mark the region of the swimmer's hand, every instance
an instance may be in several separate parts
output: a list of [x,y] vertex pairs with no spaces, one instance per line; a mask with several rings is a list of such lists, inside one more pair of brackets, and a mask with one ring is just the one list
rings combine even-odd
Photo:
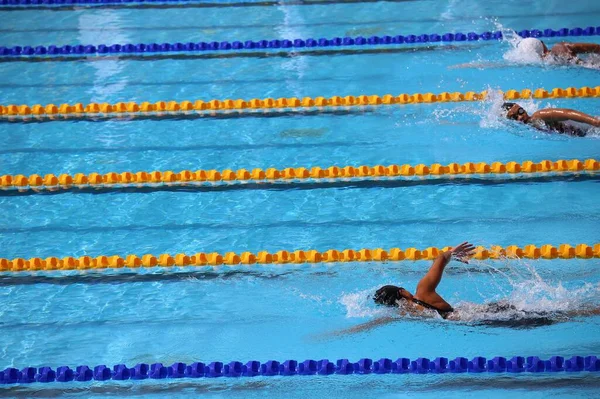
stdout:
[[475,246],[468,242],[463,242],[449,251],[449,256],[454,258],[460,262],[468,264],[468,260],[475,252]]
[[370,331],[379,327],[403,320],[402,313],[401,311],[399,315],[390,316],[386,316],[374,319],[364,323],[348,328],[340,330],[332,331],[317,335],[312,337],[313,339],[320,340],[349,335],[357,334]]

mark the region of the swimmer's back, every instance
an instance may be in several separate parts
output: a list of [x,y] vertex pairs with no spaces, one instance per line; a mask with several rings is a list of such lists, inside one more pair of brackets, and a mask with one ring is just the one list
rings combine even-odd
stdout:
[[587,131],[579,127],[569,124],[562,122],[547,122],[540,119],[535,119],[532,124],[535,127],[539,130],[545,131],[551,133],[564,134],[577,137],[584,137],[587,135]]

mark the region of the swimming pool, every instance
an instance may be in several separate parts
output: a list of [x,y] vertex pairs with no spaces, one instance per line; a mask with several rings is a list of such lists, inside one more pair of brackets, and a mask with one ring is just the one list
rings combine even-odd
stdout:
[[[600,317],[573,318],[552,324],[547,320],[476,315],[473,305],[505,298],[527,310],[571,310],[599,304],[597,259],[524,260],[450,264],[439,292],[464,311],[466,322],[409,319],[359,334],[333,334],[386,314],[367,298],[380,285],[394,283],[413,288],[431,262],[358,262],[306,265],[264,265],[104,271],[64,271],[1,274],[2,367],[154,363],[306,359],[415,358],[534,355],[542,357],[598,354]],[[553,179],[451,182],[390,186],[383,184],[216,190],[135,190],[0,196],[1,258],[15,258],[244,251],[413,247],[450,246],[467,239],[483,246],[599,243],[598,179],[565,177]],[[533,161],[598,158],[600,146],[596,132],[584,138],[547,135],[500,120],[489,101],[384,106],[338,112],[288,113],[221,118],[127,119],[0,123],[0,174],[99,173],[147,170],[239,169],[391,164]],[[214,99],[388,94],[599,86],[596,69],[510,64],[502,59],[509,45],[492,40],[445,45],[399,46],[394,49],[297,55],[230,56],[142,59],[91,58],[83,61],[1,62],[2,104],[31,104]],[[566,12],[559,1],[533,5],[526,15],[520,2],[410,1],[217,7],[115,8],[4,11],[0,45],[96,44],[359,36],[484,31],[498,30],[493,20],[514,30],[596,26],[600,5],[574,2]],[[598,384],[597,374],[489,375],[382,375],[275,377],[4,385],[3,396],[115,396],[174,397],[200,393],[213,397],[303,396],[337,393],[351,398],[373,393],[394,397],[417,392],[427,395],[503,395],[506,389],[533,397],[556,393],[569,397],[592,396]],[[524,101],[528,109],[550,106],[571,107],[597,116],[597,98]],[[448,68],[475,61],[497,64],[488,68]],[[598,35],[584,40],[599,43]]]

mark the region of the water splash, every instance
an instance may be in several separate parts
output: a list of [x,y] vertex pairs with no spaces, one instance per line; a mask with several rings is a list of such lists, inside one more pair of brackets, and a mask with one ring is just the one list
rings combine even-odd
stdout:
[[600,69],[600,54],[590,54],[583,58],[582,59],[582,63],[579,65],[585,68],[594,69]]
[[515,30],[504,26],[497,18],[489,19],[489,21],[493,24],[496,31],[500,31],[502,33],[502,37],[501,41],[504,43],[507,43],[514,47],[519,43],[522,39]]
[[[523,130],[523,124],[507,120],[505,110],[501,107],[505,101],[502,93],[499,87],[493,87],[489,86],[486,88],[487,94],[486,99],[475,104],[460,103],[452,108],[439,108],[432,111],[431,115],[438,124],[450,124],[454,125],[465,124],[470,124],[473,118],[470,116],[477,117],[478,121],[479,127],[486,129],[500,129],[518,134],[522,134]],[[530,115],[544,106],[542,102],[536,102],[531,99],[521,99],[517,101]],[[418,121],[410,122],[415,125],[432,123],[430,118],[419,118]],[[403,120],[403,125],[397,124],[397,126],[406,126]],[[538,132],[532,126],[530,130]]]
[[[497,260],[493,262],[476,262],[463,266],[470,276],[469,268],[476,267],[488,272],[492,283],[486,282],[484,287],[476,277],[471,277],[474,288],[481,298],[481,303],[460,301],[454,306],[455,311],[447,319],[470,324],[481,324],[515,328],[528,328],[565,321],[582,311],[597,308],[600,295],[600,284],[586,283],[580,287],[570,288],[563,286],[562,282],[547,281],[542,278],[533,264],[524,260],[511,258]],[[402,310],[402,301],[397,309],[374,304],[372,294],[380,285],[369,289],[343,294],[339,301],[346,308],[346,318],[372,318],[398,315]],[[436,312],[428,312],[425,316],[441,318]],[[457,297],[459,293],[452,295]]]
[[[593,138],[597,139],[600,138],[600,127],[592,127],[594,128],[589,128],[586,133],[586,138]],[[598,116],[595,117],[600,118],[600,116],[596,115]]]
[[487,87],[487,96],[486,101],[482,102],[480,106],[481,115],[482,115],[479,125],[483,128],[504,128],[506,125],[506,121],[502,107],[504,100],[502,92],[498,89]]
[[339,301],[346,309],[346,316],[349,318],[360,318],[382,316],[390,314],[390,308],[382,306],[378,306],[373,302],[372,295],[380,286],[379,284],[378,286],[357,292],[347,293],[343,293]]
[[577,66],[590,69],[600,69],[600,58],[597,54],[583,55],[579,57],[579,61],[565,59],[560,57],[556,57],[549,55],[542,59],[535,53],[519,48],[519,44],[524,38],[520,37],[517,32],[509,28],[504,27],[498,20],[490,20],[495,25],[496,29],[501,31],[503,35],[502,42],[507,43],[510,47],[503,55],[503,59],[515,64],[534,65],[569,66]]
[[535,53],[529,52],[519,48],[519,44],[523,39],[512,29],[506,27],[496,19],[490,21],[495,25],[495,29],[502,32],[502,42],[508,44],[509,48],[503,55],[503,59],[510,62],[518,64],[542,64],[543,60]]
[[[506,118],[506,112],[501,106],[505,102],[502,93],[499,89],[488,87],[486,100],[481,102],[479,107],[475,112],[477,115],[481,115],[479,126],[485,129],[502,129],[514,134],[521,135],[527,131],[534,133],[534,135],[545,140],[551,139],[556,140],[565,140],[571,137],[567,134],[561,134],[550,131],[539,130],[532,126],[523,124],[515,121],[511,121]],[[528,99],[520,99],[516,101],[530,116],[540,109],[553,108],[551,104],[547,104],[541,101],[530,98]],[[575,131],[582,131],[586,133],[586,137],[596,138],[600,137],[600,128],[590,126],[590,125],[573,121],[564,121],[565,125],[573,127]],[[523,129],[524,125],[527,129]]]
[[[548,130],[541,130],[531,125],[509,120],[506,117],[506,111],[501,107],[505,101],[501,92],[498,88],[487,87],[488,96],[485,101],[480,102],[480,106],[476,111],[477,115],[481,115],[479,123],[480,127],[486,129],[501,129],[509,133],[521,136],[526,134],[530,137],[546,140],[567,140],[573,137],[568,134],[562,134]],[[524,108],[530,116],[540,109],[553,108],[552,104],[543,101],[530,99],[521,99],[514,101]],[[564,124],[572,126],[577,131],[582,131],[586,132],[586,137],[590,137],[595,138],[600,137],[600,128],[594,128],[589,125],[572,121],[565,121]]]
[[[457,126],[460,125],[468,127],[469,129],[478,124],[477,120],[481,114],[481,109],[470,104],[466,103],[459,103],[450,108],[440,108],[434,109],[428,116],[424,116],[412,123],[415,125],[424,125],[431,124],[431,117],[440,125],[453,125]],[[397,126],[401,126],[398,122]]]
[[465,322],[517,327],[530,327],[540,325],[546,325],[566,320],[571,316],[575,316],[579,311],[595,306],[600,292],[600,286],[588,283],[580,287],[569,289],[563,286],[562,282],[552,282],[544,280],[532,264],[521,259],[503,259],[499,268],[496,262],[475,262],[478,267],[489,270],[492,280],[492,289],[488,288],[489,295],[481,294],[484,303],[480,304],[464,301],[459,302],[455,307],[456,311],[452,318]]
[[[518,64],[531,65],[540,65],[544,64],[546,60],[536,53],[531,51],[524,50],[523,46],[519,46],[519,43],[523,40],[517,36],[517,39],[509,41],[511,47],[503,55],[503,59],[512,63]],[[549,57],[547,61],[552,61]]]

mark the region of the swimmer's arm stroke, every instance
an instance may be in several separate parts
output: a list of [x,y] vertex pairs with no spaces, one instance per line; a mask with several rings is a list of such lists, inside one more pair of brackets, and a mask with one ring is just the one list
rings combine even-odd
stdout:
[[570,109],[558,108],[552,109],[545,109],[537,111],[531,115],[532,119],[540,119],[546,122],[560,122],[569,120],[583,123],[591,125],[596,127],[600,127],[600,119],[596,118],[584,113],[574,110]]
[[441,281],[445,267],[454,256],[459,262],[468,263],[467,258],[471,256],[474,252],[475,248],[471,243],[464,242],[448,251],[443,252],[437,257],[427,273],[419,282],[417,289],[419,291],[434,292]]
[[401,321],[401,318],[396,316],[385,316],[387,317],[382,317],[363,323],[357,325],[349,328],[333,332],[327,335],[341,336],[360,333],[372,330],[381,326],[387,325],[397,321]]
[[592,43],[562,43],[567,50],[568,51],[575,55],[580,54],[588,54],[592,53],[596,54],[600,54],[600,45]]
[[563,58],[569,59],[573,62],[579,65],[585,65],[584,61],[577,56],[580,54],[600,54],[600,45],[592,43],[576,43],[562,42],[554,45],[551,50],[550,53],[556,56]]
[[[377,318],[364,323],[359,324],[355,326],[340,330],[324,334],[327,336],[339,336],[357,334],[370,331],[380,327],[385,326],[400,321],[407,321],[404,316],[411,315],[415,315],[415,314],[404,309],[400,309],[399,314],[394,316],[386,316]],[[430,318],[436,318],[435,314],[431,313],[431,314],[418,312],[419,318],[427,317]]]

